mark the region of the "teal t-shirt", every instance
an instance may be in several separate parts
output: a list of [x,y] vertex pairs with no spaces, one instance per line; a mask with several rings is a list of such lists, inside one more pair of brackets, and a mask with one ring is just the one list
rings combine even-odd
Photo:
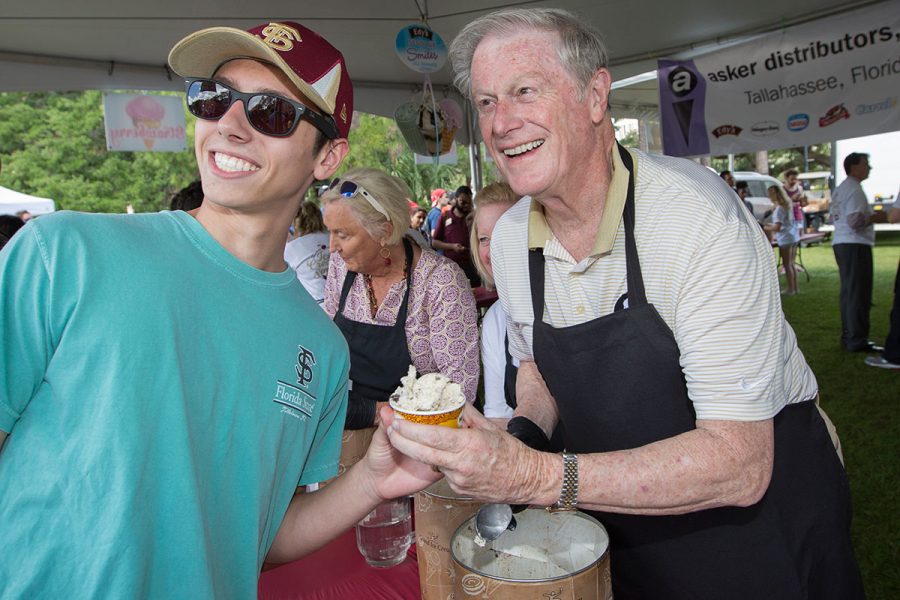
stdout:
[[141,215],[87,215],[63,212],[31,221],[0,253],[0,429],[10,433],[0,455],[0,598],[255,598],[259,571],[297,485],[331,478],[337,469],[346,402],[349,358],[343,336],[301,286],[290,268],[278,274],[260,271],[232,257],[189,215],[180,211]]

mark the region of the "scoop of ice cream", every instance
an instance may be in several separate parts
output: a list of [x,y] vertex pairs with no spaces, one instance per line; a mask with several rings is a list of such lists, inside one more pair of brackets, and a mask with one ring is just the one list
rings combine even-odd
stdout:
[[391,396],[391,403],[400,410],[413,411],[437,411],[450,410],[459,406],[465,401],[461,386],[440,373],[427,373],[417,379],[415,366],[410,366],[407,376],[401,378],[401,384]]
[[134,121],[158,121],[162,120],[165,114],[165,110],[161,103],[157,101],[150,96],[137,96],[127,103],[125,109],[127,115]]
[[463,111],[459,104],[451,98],[445,98],[439,102],[440,111],[444,118],[444,125],[447,130],[456,129],[460,128],[463,123]]

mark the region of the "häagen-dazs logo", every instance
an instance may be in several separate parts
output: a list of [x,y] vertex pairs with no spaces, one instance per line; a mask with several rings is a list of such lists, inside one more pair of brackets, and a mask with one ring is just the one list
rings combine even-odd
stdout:
[[297,378],[295,384],[277,379],[273,402],[282,405],[281,413],[297,418],[305,419],[311,417],[315,408],[316,398],[308,385],[314,381],[316,360],[313,352],[299,344],[294,369]]
[[768,136],[773,135],[779,132],[780,126],[775,121],[764,121],[753,124],[750,130],[753,135],[758,136]]
[[794,132],[802,131],[808,127],[810,120],[809,114],[803,113],[797,113],[789,116],[786,122],[787,129]]

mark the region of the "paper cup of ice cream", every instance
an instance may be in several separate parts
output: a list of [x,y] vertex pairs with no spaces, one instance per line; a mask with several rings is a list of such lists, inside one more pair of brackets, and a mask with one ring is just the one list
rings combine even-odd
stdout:
[[408,376],[401,378],[401,384],[390,397],[389,403],[395,414],[401,418],[418,423],[458,428],[461,413],[465,404],[465,399],[461,386],[440,373],[429,373],[417,378],[415,367],[410,366]]

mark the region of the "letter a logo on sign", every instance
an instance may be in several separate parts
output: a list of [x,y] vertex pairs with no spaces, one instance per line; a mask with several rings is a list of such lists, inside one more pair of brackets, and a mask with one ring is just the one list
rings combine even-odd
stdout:
[[695,89],[697,85],[697,78],[695,74],[682,66],[672,70],[668,78],[670,90],[674,96],[681,98],[687,95]]
[[[693,72],[684,67],[677,67],[671,71],[667,79],[671,93],[678,98],[683,98],[692,92],[696,89],[697,83],[697,77]],[[679,127],[683,137],[685,145],[689,145],[690,128],[694,102],[692,98],[687,100],[673,101],[672,104]]]
[[660,100],[660,110],[663,133],[663,145],[665,153],[676,156],[687,156],[707,153],[709,145],[705,129],[705,81],[698,73],[692,61],[680,61],[660,60],[658,73]]

